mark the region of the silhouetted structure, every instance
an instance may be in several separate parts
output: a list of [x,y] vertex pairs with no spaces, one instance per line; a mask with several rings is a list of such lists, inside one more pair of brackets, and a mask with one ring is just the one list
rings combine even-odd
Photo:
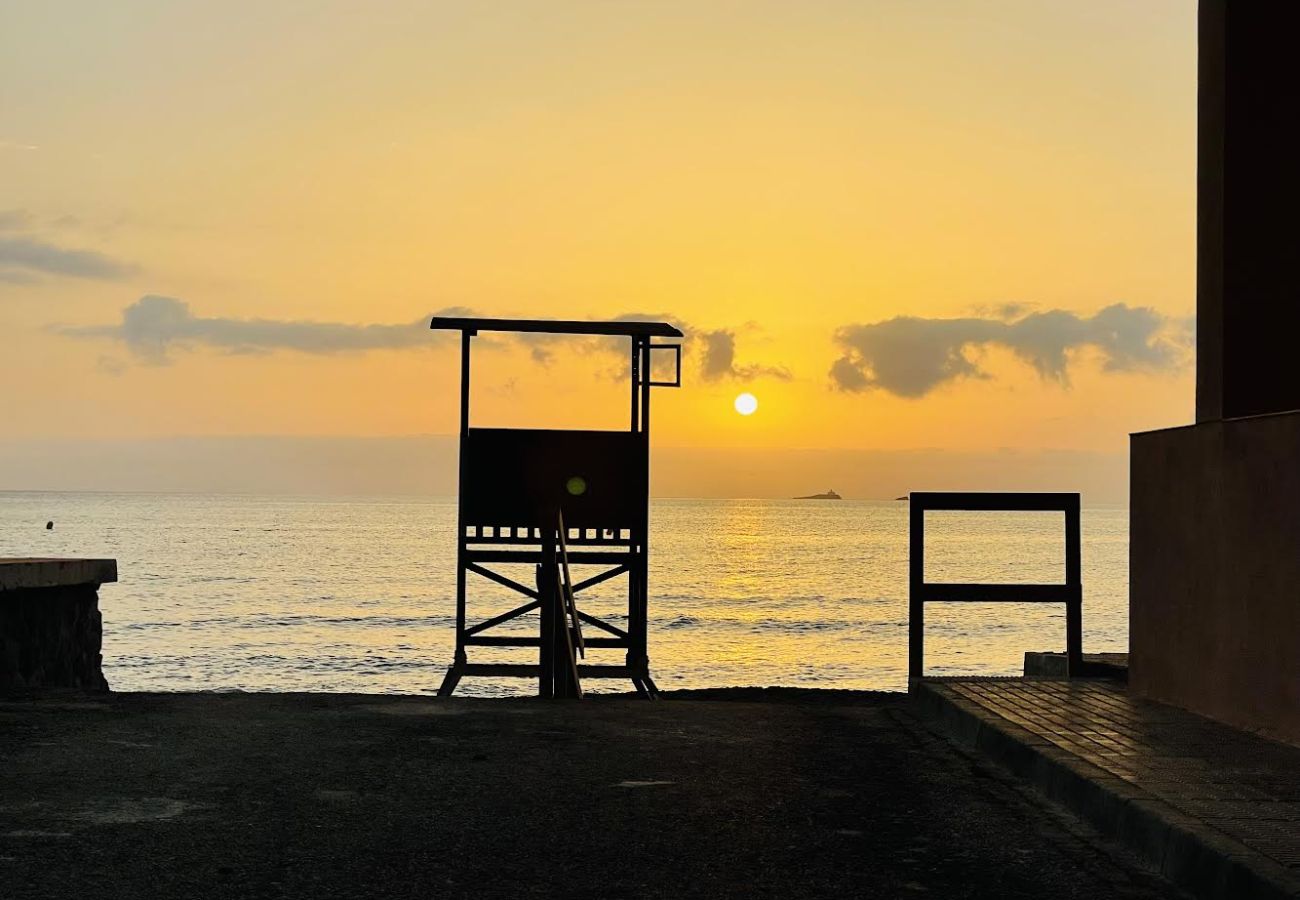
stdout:
[[[1079,493],[935,492],[911,492],[910,497],[909,520],[909,678],[918,679],[924,676],[924,615],[926,602],[1037,602],[1064,603],[1066,607],[1067,674],[1073,677],[1083,673],[1082,642],[1082,595],[1080,497]],[[1055,584],[1005,584],[939,583],[925,581],[925,512],[932,511],[1058,511],[1064,513],[1065,561],[1064,582]]]
[[[457,553],[457,613],[455,657],[438,693],[449,697],[463,675],[537,677],[539,697],[581,696],[581,678],[628,677],[641,695],[656,696],[647,656],[647,565],[650,389],[655,386],[680,386],[680,344],[656,344],[653,338],[681,338],[682,332],[667,323],[610,321],[601,322],[434,317],[431,328],[461,331],[461,397]],[[630,427],[625,431],[471,428],[470,423],[470,351],[473,337],[481,331],[627,337],[630,341]],[[574,596],[587,588],[625,574],[628,585],[626,630],[577,609]],[[529,601],[502,614],[471,624],[467,620],[467,575],[472,573],[524,595]],[[470,663],[466,650],[475,647],[539,647],[537,664]],[[536,637],[490,634],[494,628],[537,610],[540,630]],[[588,648],[621,648],[626,650],[625,665],[579,665],[577,659]],[[674,381],[654,381],[650,369],[654,350],[672,351],[676,370]],[[535,587],[522,584],[487,565],[535,565]],[[604,565],[605,570],[575,584],[569,574],[569,563]],[[584,638],[581,625],[587,624],[602,634]]]
[[1289,3],[1252,3],[1200,0],[1198,139],[1196,425],[1131,436],[1130,685],[1136,693],[1300,743],[1300,400],[1294,348],[1300,319],[1296,276],[1295,217],[1300,205],[1300,175],[1291,130],[1300,75],[1293,53],[1300,28],[1300,6]]
[[109,690],[102,669],[103,624],[98,602],[98,591],[103,584],[117,582],[117,565],[114,559],[36,558],[0,558],[0,692],[68,688],[101,691]]
[[833,489],[829,489],[823,493],[801,496],[792,498],[798,500],[840,500],[843,498]]

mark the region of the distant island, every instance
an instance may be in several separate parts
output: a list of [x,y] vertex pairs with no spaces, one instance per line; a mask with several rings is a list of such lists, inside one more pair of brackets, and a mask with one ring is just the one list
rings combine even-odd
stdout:
[[803,496],[792,498],[798,500],[840,500],[843,498],[832,489],[824,493]]

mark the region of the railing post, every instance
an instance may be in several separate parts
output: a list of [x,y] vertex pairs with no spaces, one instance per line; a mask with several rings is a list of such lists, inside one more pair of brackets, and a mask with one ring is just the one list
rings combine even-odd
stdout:
[[1066,651],[1067,677],[1079,677],[1083,671],[1082,628],[1081,516],[1079,495],[1068,498],[1065,511],[1066,570],[1065,580],[1072,590],[1071,596],[1066,605],[1066,621],[1067,643]]
[[925,508],[914,495],[909,495],[909,680],[923,678],[924,622],[924,546]]

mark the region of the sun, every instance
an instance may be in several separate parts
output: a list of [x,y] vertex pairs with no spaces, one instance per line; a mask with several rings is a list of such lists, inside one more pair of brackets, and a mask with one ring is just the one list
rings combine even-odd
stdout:
[[751,393],[745,392],[740,394],[735,398],[734,405],[737,412],[744,416],[748,416],[754,413],[758,407],[758,403],[757,398]]

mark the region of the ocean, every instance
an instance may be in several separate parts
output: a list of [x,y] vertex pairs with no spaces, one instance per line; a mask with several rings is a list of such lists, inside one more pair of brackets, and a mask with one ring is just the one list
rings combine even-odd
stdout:
[[[386,499],[221,495],[0,492],[0,556],[112,557],[118,559],[120,582],[102,587],[105,674],[115,691],[215,690],[430,693],[436,690],[454,649],[455,499]],[[905,690],[907,655],[907,504],[900,501],[653,500],[649,600],[651,670],[661,689],[770,685],[886,690]],[[1060,582],[1064,566],[1062,515],[1049,513],[931,513],[928,520],[927,579],[946,581]],[[1011,675],[1020,672],[1024,651],[1064,648],[1064,608],[1055,604],[935,604],[927,607],[927,671],[934,675]],[[1087,653],[1127,650],[1127,508],[1097,507],[1083,510],[1084,646]],[[471,575],[470,618],[485,618],[516,605],[515,595]],[[531,681],[465,678],[457,694],[498,697],[533,692]],[[580,594],[580,608],[612,618],[621,603],[621,578]],[[476,661],[535,661],[535,649],[473,648]],[[625,691],[631,686],[609,680],[591,685],[597,691]],[[621,662],[618,651],[592,651],[593,661]]]

